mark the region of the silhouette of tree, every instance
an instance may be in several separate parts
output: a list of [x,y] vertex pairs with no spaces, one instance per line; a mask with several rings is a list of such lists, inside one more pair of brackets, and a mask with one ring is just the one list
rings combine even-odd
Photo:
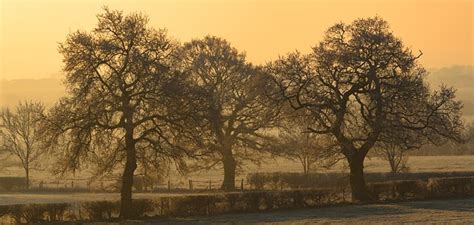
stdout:
[[156,30],[147,26],[148,18],[140,14],[123,15],[122,11],[112,11],[106,8],[104,12],[98,15],[98,26],[90,33],[78,31],[69,35],[64,43],[60,44],[60,52],[64,58],[68,97],[63,98],[50,112],[50,135],[56,144],[60,144],[66,149],[61,151],[59,162],[62,166],[63,172],[73,171],[91,162],[99,166],[101,172],[110,171],[118,167],[124,167],[122,177],[120,218],[130,218],[133,180],[134,173],[139,163],[143,164],[148,161],[161,162],[171,159],[183,166],[182,157],[184,153],[175,134],[179,133],[180,121],[187,117],[188,104],[183,96],[188,96],[185,86],[186,78],[178,69],[179,65],[178,44],[168,38],[164,30]]
[[295,109],[304,109],[311,112],[313,124],[308,126],[311,132],[330,135],[337,140],[342,154],[346,157],[350,168],[350,180],[353,201],[371,201],[365,184],[363,166],[366,155],[377,143],[395,143],[402,148],[418,147],[427,142],[442,143],[447,138],[458,139],[462,126],[460,119],[461,102],[455,100],[455,90],[442,86],[439,91],[431,92],[424,80],[426,72],[416,61],[421,55],[416,56],[408,49],[404,47],[401,41],[392,34],[386,21],[377,18],[357,19],[351,24],[340,23],[329,28],[323,41],[313,49],[311,54],[305,55],[295,52],[269,64],[268,69],[274,76],[275,82],[279,85],[281,98]]
[[301,113],[295,113],[286,118],[281,123],[278,135],[276,139],[269,142],[271,152],[275,155],[284,157],[291,160],[301,163],[305,176],[317,166],[321,168],[329,168],[336,164],[340,159],[340,152],[336,143],[329,135],[312,133],[308,129],[308,125],[311,118]]
[[264,93],[269,78],[258,69],[245,61],[245,55],[240,53],[225,40],[217,37],[208,36],[200,40],[194,40],[184,45],[184,66],[186,71],[190,73],[195,85],[201,94],[200,109],[201,123],[193,128],[195,131],[191,137],[195,145],[201,148],[197,155],[202,156],[199,163],[204,164],[206,169],[221,164],[224,170],[224,177],[222,189],[229,190],[235,189],[235,174],[236,168],[242,159],[252,159],[250,150],[263,150],[262,142],[266,137],[263,131],[274,126],[278,115],[278,109],[268,106],[268,102]]
[[30,179],[30,171],[40,158],[45,152],[43,147],[44,141],[42,130],[44,108],[43,104],[39,102],[25,101],[18,104],[15,111],[12,111],[8,108],[3,109],[0,113],[0,150],[19,159],[24,170],[26,179],[25,184],[26,189],[29,189]]
[[399,148],[396,144],[390,143],[386,143],[382,145],[384,146],[376,146],[378,153],[378,154],[382,160],[387,161],[390,167],[390,172],[396,174],[394,173],[399,173],[408,171],[409,167],[407,165],[408,161],[408,157],[407,150]]

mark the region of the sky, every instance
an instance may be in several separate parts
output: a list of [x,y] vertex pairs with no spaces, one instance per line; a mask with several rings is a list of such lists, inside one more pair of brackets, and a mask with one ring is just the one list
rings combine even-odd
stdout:
[[58,44],[65,40],[68,33],[78,30],[91,31],[97,23],[96,14],[101,13],[104,6],[114,9],[122,10],[126,13],[138,11],[148,15],[150,19],[150,26],[167,29],[170,36],[182,42],[210,34],[225,38],[231,42],[233,46],[246,53],[248,61],[258,64],[274,60],[279,56],[295,50],[307,52],[321,40],[327,28],[339,22],[349,23],[355,19],[368,17],[379,16],[388,21],[395,35],[402,39],[414,52],[422,51],[423,55],[420,61],[426,68],[440,68],[452,65],[474,65],[473,20],[474,0],[377,0],[347,1],[339,0],[321,0],[317,1],[289,0],[221,0],[178,0],[172,1],[146,0],[0,0],[0,79],[49,78],[59,75],[62,67],[62,57],[58,52]]

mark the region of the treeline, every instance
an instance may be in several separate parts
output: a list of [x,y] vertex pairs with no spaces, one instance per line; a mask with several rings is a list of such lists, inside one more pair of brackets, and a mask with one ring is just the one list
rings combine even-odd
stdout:
[[[290,53],[264,65],[254,65],[246,61],[245,54],[239,51],[223,38],[208,36],[181,44],[168,36],[165,30],[148,27],[148,17],[138,13],[126,14],[106,8],[98,17],[98,25],[91,32],[77,31],[69,34],[58,50],[63,57],[67,95],[48,111],[41,104],[26,102],[14,111],[6,110],[2,111],[2,149],[17,155],[21,160],[27,174],[33,161],[41,164],[37,152],[47,151],[57,159],[55,172],[61,174],[92,168],[98,176],[122,170],[120,218],[132,218],[132,190],[134,173],[163,175],[170,164],[176,165],[181,171],[219,167],[224,171],[222,190],[235,190],[235,171],[246,160],[258,163],[266,163],[259,154],[268,152],[300,161],[307,172],[316,164],[331,166],[339,159],[347,160],[350,171],[349,180],[353,201],[372,201],[364,180],[364,159],[369,152],[390,148],[402,150],[418,148],[428,143],[442,144],[449,140],[462,141],[461,102],[456,100],[454,88],[443,86],[433,92],[424,80],[427,72],[416,62],[422,54],[413,54],[390,30],[387,22],[378,17],[356,20],[350,24],[339,23],[329,28],[321,42],[315,46],[310,54]],[[191,158],[193,165],[186,163]]]

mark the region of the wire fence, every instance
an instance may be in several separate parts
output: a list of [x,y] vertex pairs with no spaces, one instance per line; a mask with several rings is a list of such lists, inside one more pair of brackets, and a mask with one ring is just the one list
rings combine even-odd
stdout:
[[[109,179],[93,180],[82,178],[76,178],[74,179],[37,180],[30,181],[29,187],[31,191],[65,191],[102,192],[119,192],[121,184],[120,179]],[[212,180],[188,179],[174,180],[169,179],[165,181],[148,181],[144,179],[135,179],[133,189],[136,192],[149,192],[172,191],[194,191],[217,190],[221,188],[223,180],[214,179]],[[249,189],[249,186],[243,178],[235,181],[236,189]]]

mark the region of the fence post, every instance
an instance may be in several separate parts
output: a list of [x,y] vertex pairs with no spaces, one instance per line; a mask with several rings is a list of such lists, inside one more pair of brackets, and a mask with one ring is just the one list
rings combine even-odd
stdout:
[[160,204],[161,208],[160,206],[161,216],[164,216],[164,204],[163,197],[160,197]]
[[210,179],[209,181],[209,190],[213,189],[212,188],[212,183]]
[[241,182],[241,189],[243,192],[244,188],[244,180],[242,177]]
[[189,181],[189,189],[192,190],[193,190],[193,183],[191,179]]
[[171,183],[169,179],[168,181],[168,189],[170,192],[171,188]]
[[71,188],[74,188],[74,181],[72,179],[71,184]]
[[342,190],[342,201],[345,202],[345,187],[343,187]]

